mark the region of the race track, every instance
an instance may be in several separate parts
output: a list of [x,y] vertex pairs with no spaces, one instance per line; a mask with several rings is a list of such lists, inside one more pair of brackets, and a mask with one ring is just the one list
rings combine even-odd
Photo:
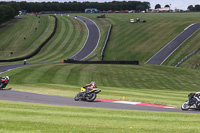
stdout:
[[69,15],[72,17],[76,17],[74,18],[79,19],[84,22],[87,27],[88,31],[88,36],[86,41],[84,45],[80,51],[71,57],[69,58],[72,59],[77,60],[81,60],[87,57],[95,50],[98,45],[100,38],[100,31],[98,27],[95,22],[87,18],[79,16],[77,16]]
[[17,19],[12,21],[7,24],[0,27],[0,31],[4,29],[17,22],[23,19],[23,17],[18,17]]
[[[23,92],[11,90],[0,90],[0,100],[4,100],[17,101],[33,103],[46,104],[56,105],[73,106],[87,107],[102,108],[116,109],[133,110],[140,110],[153,111],[174,112],[195,113],[200,113],[200,111],[190,110],[192,111],[182,111],[181,109],[171,108],[157,107],[141,105],[135,105],[131,103],[127,103],[125,104],[123,103],[99,101],[92,102],[74,101],[74,99],[69,97],[63,97],[47,95],[37,94],[33,93]],[[100,33],[98,28],[94,22],[90,20],[83,17],[77,17],[77,18],[82,20],[87,26],[89,31],[89,35],[87,40],[86,41],[84,46],[78,53],[71,57],[71,59],[80,60],[86,57],[92,53],[96,48],[98,44],[100,37]],[[186,39],[192,35],[200,26],[200,24],[194,24],[196,25],[192,26],[187,29],[172,41],[174,43],[170,43],[158,53],[151,59],[146,63],[149,64],[161,64],[166,57],[170,55],[170,51],[173,51],[172,52],[181,45],[184,41],[184,39]],[[0,74],[6,71],[9,71],[16,68],[24,66],[23,64],[16,64],[14,65],[10,65],[0,66]],[[40,63],[32,63],[35,64],[42,64]],[[29,64],[27,65],[31,65],[33,64]],[[160,58],[158,57],[161,56]]]
[[197,24],[193,24],[189,26],[181,33],[170,42],[157,53],[146,62],[146,64],[153,64],[162,65],[167,58],[179,47],[188,39],[196,32],[200,29],[200,23],[195,23]]
[[171,108],[157,107],[141,105],[135,105],[130,103],[126,104],[122,103],[108,102],[96,101],[92,102],[78,101],[74,101],[74,99],[69,97],[64,97],[48,95],[39,94],[26,92],[17,91],[9,90],[0,90],[0,100],[18,101],[31,103],[46,104],[56,105],[73,106],[85,107],[102,108],[117,109],[130,110],[134,110],[153,111],[172,112],[192,113],[200,113],[200,111],[191,110],[189,111],[182,111],[181,109]]

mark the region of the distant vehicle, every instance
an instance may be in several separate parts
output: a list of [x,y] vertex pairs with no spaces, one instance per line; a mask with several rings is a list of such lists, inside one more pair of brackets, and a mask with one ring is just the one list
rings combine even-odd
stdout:
[[135,22],[134,19],[130,19],[130,23],[134,23]]
[[98,10],[94,8],[87,8],[86,10],[85,8],[85,13],[98,13]]

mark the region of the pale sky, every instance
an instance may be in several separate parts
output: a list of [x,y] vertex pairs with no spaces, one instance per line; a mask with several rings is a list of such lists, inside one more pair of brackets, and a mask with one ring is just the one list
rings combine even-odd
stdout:
[[[150,2],[151,9],[154,9],[156,4],[160,4],[161,6],[162,7],[163,7],[168,4],[169,6],[171,3],[171,9],[175,10],[174,9],[176,8],[186,10],[189,5],[193,5],[194,6],[198,4],[200,5],[200,0],[125,0],[126,1],[139,1],[143,2],[145,1]],[[47,2],[49,1],[51,2],[53,1],[62,2],[76,1],[81,2],[85,1],[94,2],[108,2],[115,1],[113,0],[0,0],[1,1],[20,1],[35,2],[45,2],[43,1]],[[116,1],[124,1],[124,0],[114,0]]]

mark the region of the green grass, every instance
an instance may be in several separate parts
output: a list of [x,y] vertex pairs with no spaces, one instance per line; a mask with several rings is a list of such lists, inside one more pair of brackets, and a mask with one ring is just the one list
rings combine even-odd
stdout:
[[84,44],[87,37],[87,30],[84,24],[80,21],[71,17],[62,16],[58,16],[57,14],[58,22],[58,26],[57,31],[53,38],[48,42],[38,55],[34,57],[29,60],[31,62],[47,62],[45,61],[51,62],[60,61],[64,59],[67,59],[78,52],[82,47]]
[[[50,33],[53,31],[50,29],[48,29],[49,22],[52,20],[44,16],[42,16],[39,18],[33,15],[26,15],[22,17],[24,18],[24,19],[14,24],[13,24],[6,28],[1,31],[0,36],[1,43],[0,44],[1,49],[0,52],[0,57],[1,59],[10,58],[14,58],[25,54],[25,55],[29,54],[35,49],[49,36],[48,33],[49,31]],[[10,52],[11,52],[15,53],[11,56]],[[53,24],[55,20],[50,23],[51,24]],[[46,28],[48,30],[47,32],[45,32]],[[26,40],[24,40],[24,37],[26,37]],[[40,21],[40,23],[37,22]],[[37,28],[37,30],[34,29]]]
[[[63,16],[58,16],[57,14],[58,22],[58,26],[57,31],[53,38],[47,43],[39,53],[39,54],[35,56],[30,59],[28,59],[28,63],[33,62],[55,62],[60,61],[63,59],[67,59],[73,55],[81,49],[84,44],[87,37],[87,29],[83,23],[79,20],[74,19],[74,18]],[[48,23],[44,26],[44,30],[45,30],[45,26],[48,30],[45,34],[41,36],[30,30],[24,28],[20,30],[19,30],[17,34],[21,34],[25,31],[27,31],[28,32],[23,34],[29,34],[29,37],[25,40],[23,40],[23,36],[20,40],[16,35],[16,40],[26,42],[26,43],[22,44],[20,42],[20,47],[18,42],[16,41],[16,46],[13,43],[12,48],[8,47],[6,49],[2,49],[2,55],[7,55],[4,53],[10,54],[10,51],[14,51],[14,46],[15,47],[19,48],[18,52],[19,53],[15,52],[14,53],[14,57],[10,57],[8,58],[13,58],[17,57],[15,55],[22,56],[26,55],[33,51],[35,49],[45,40],[47,39],[52,32],[54,27],[55,21],[54,17],[50,17],[50,24],[48,27]],[[32,16],[25,16],[24,21],[18,24],[20,25],[24,25],[24,23],[26,23],[35,26],[34,24],[40,19],[38,17],[36,22],[35,16],[31,15]],[[1,45],[5,46],[9,44],[13,39],[11,39],[7,36],[4,42],[6,43]],[[2,33],[2,37],[3,36],[8,35],[9,29],[7,29]],[[36,40],[37,45],[35,44],[27,43],[28,40]],[[18,22],[17,24],[13,24],[14,28],[19,27],[23,27],[21,26],[17,26]],[[41,18],[46,19],[48,18],[45,16],[41,16]],[[27,25],[29,26],[24,26],[24,27],[28,28],[31,26]],[[13,27],[8,27],[12,30],[13,30]],[[1,38],[1,33],[0,36]],[[18,63],[20,62],[15,62]]]
[[88,108],[78,107],[45,105],[37,104],[16,102],[0,101],[0,112],[0,132],[8,133],[11,132],[19,133],[28,132],[39,132],[52,133],[59,132],[72,133],[76,132],[85,133],[122,133],[120,132],[127,133],[138,132],[145,133],[149,132],[160,133],[166,133],[171,132],[175,133],[186,132],[198,132],[200,129],[199,124],[200,120],[198,118],[200,114],[180,113],[154,112],[146,111],[136,111],[120,110],[106,109]]
[[39,65],[28,66],[20,68],[5,73],[0,75],[0,76],[9,75],[11,80],[8,87],[18,90],[40,93],[63,96],[74,97],[81,87],[93,80],[96,81],[98,87],[104,90],[98,96],[99,98],[114,99],[122,100],[123,96],[125,96],[125,100],[136,101],[169,105],[175,106],[179,108],[182,103],[186,100],[189,93],[199,91],[199,76],[200,74],[198,70],[193,70],[162,66],[146,65],[142,66],[124,65],[91,65],[69,64],[45,64]]
[[[167,44],[180,33],[188,26],[193,23],[196,23],[200,21],[200,13],[157,13],[147,14],[137,13],[135,14],[106,14],[105,20],[109,21],[109,23],[113,24],[113,28],[108,46],[106,50],[105,56],[105,60],[139,60],[143,64],[155,54],[163,47]],[[175,52],[163,65],[171,65],[173,66],[181,60],[186,55],[192,51],[196,48],[200,48],[200,44],[198,40],[200,31],[194,37],[186,42],[182,47],[177,50],[180,52]],[[141,20],[145,19],[148,23],[136,23],[132,24],[128,21],[132,18],[140,18]],[[88,17],[94,20],[97,20],[96,16],[100,14],[84,14],[84,16]],[[190,58],[195,58],[193,64],[197,63],[199,58],[192,57]],[[182,67],[193,68],[187,62],[188,66],[182,65]]]
[[[100,14],[79,14],[79,15],[90,18],[98,25],[101,32],[101,38],[98,46],[91,56],[97,53],[97,57],[92,60],[100,60],[101,51],[105,41],[107,35],[108,29],[110,24],[113,24],[113,29],[110,40],[107,47],[105,55],[105,60],[139,60],[143,64],[150,58],[158,51],[180,33],[189,25],[196,22],[200,21],[199,13],[175,13],[171,14],[167,13],[160,14],[159,12],[154,14],[106,14],[106,19],[99,18],[95,18]],[[71,17],[62,16],[58,16],[58,29],[56,34],[54,38],[45,46],[40,54],[36,56],[29,61],[37,62],[50,61],[59,61],[70,57],[80,50],[84,43],[87,37],[87,30],[85,26],[82,22]],[[192,38],[187,41],[173,54],[169,58],[163,65],[168,65],[173,66],[192,51],[200,47],[198,39],[200,32],[197,32]],[[190,61],[185,62],[184,64],[179,67],[193,68],[195,64],[199,64],[198,56],[192,56]],[[146,19],[148,23],[133,24],[129,23],[129,18],[137,18],[138,16],[141,20]],[[7,50],[2,50],[5,56],[5,52],[9,55],[11,50],[9,47]],[[29,16],[29,22],[34,20],[35,16]],[[5,42],[10,44],[9,40]],[[23,48],[26,49],[26,47],[22,47],[21,52]]]
[[[73,97],[80,91],[80,87],[92,81],[96,81],[98,87],[102,89],[102,92],[98,94],[98,98],[113,99],[122,100],[124,95],[126,100],[160,104],[172,106],[179,108],[182,103],[186,100],[189,93],[199,91],[199,84],[200,66],[196,69],[186,69],[194,67],[194,62],[198,64],[199,53],[196,54],[180,66],[185,68],[177,68],[166,65],[173,65],[183,57],[189,53],[191,48],[192,50],[199,47],[198,39],[199,31],[191,39],[185,42],[176,55],[172,55],[171,59],[167,60],[166,64],[162,66],[152,65],[143,65],[143,63],[156,53],[160,49],[182,31],[187,26],[200,20],[199,13],[195,14],[106,14],[106,19],[96,19],[97,14],[85,14],[83,15],[94,20],[100,28],[102,37],[96,51],[97,55],[94,60],[100,60],[99,54],[106,37],[108,28],[110,22],[114,25],[109,44],[106,53],[105,60],[137,60],[141,61],[141,65],[137,66],[131,65],[95,65],[65,64],[57,63],[27,66],[20,68],[1,74],[0,76],[10,75],[10,81],[7,87],[16,90],[45,94],[62,96]],[[144,111],[135,111],[72,107],[34,104],[30,103],[10,102],[0,100],[0,132],[72,132],[141,132],[178,132],[199,132],[199,120],[193,118],[198,118],[200,114],[173,113]],[[28,62],[53,62],[68,58],[81,49],[87,37],[87,30],[84,24],[80,21],[70,17],[62,16],[58,16],[58,28],[56,34],[47,44],[38,55],[28,60]],[[148,23],[142,24],[130,24],[129,19],[138,17],[146,19]],[[34,20],[33,16],[27,16],[27,20]],[[53,22],[53,17],[51,17],[49,22]],[[189,42],[191,47],[187,46]],[[52,24],[49,28],[53,28]]]

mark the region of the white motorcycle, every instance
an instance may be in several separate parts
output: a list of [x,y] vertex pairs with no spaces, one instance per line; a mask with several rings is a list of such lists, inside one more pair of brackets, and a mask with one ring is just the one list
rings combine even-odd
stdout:
[[188,100],[182,104],[181,109],[183,110],[196,109],[200,109],[200,97],[199,99],[200,95],[200,92],[195,92],[197,93],[190,93],[188,96]]

